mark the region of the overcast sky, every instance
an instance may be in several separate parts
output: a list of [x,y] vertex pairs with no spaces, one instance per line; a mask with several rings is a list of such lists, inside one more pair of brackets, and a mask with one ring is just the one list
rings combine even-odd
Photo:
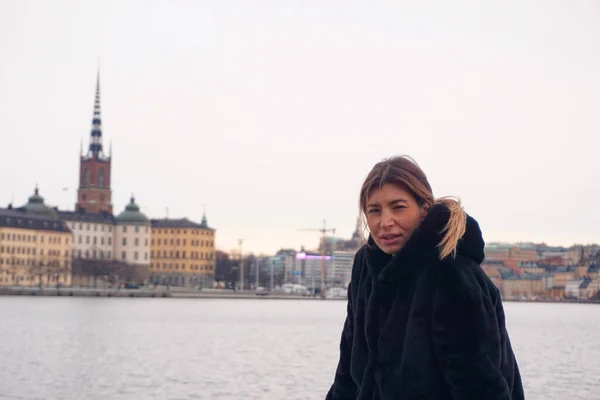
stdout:
[[320,227],[323,219],[342,236],[350,236],[355,227],[359,186],[373,164],[387,156],[407,153],[416,159],[428,175],[436,196],[459,195],[469,213],[480,221],[486,241],[542,241],[559,246],[600,241],[600,159],[600,5],[594,1],[360,1],[207,0],[203,1],[46,1],[0,0],[0,205],[25,203],[36,183],[49,204],[75,207],[80,141],[87,147],[91,122],[96,71],[100,67],[104,143],[113,142],[113,198],[116,213],[122,211],[131,193],[149,217],[180,216],[200,221],[205,203],[209,224],[217,229],[217,247],[229,251],[244,237],[246,250],[269,253],[283,247],[316,246],[320,233],[297,230]]

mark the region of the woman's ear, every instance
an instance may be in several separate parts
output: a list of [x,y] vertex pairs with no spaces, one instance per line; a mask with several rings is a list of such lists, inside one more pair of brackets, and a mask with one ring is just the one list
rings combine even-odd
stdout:
[[430,205],[429,204],[425,204],[420,208],[421,220],[422,220],[426,217],[430,209]]

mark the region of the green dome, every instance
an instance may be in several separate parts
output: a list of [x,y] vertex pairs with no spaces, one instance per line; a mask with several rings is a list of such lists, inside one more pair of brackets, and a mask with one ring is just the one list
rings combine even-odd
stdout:
[[149,220],[146,215],[141,212],[139,206],[135,202],[134,198],[132,196],[130,202],[125,208],[125,210],[116,217],[117,224],[149,224]]
[[56,214],[54,209],[44,204],[44,199],[40,194],[39,196],[39,191],[37,187],[36,187],[33,195],[28,198],[28,203],[22,207],[28,212],[48,215],[49,216],[55,216]]

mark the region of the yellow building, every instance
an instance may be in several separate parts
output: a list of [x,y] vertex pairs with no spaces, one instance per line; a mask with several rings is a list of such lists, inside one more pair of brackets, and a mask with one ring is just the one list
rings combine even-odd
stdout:
[[503,288],[502,292],[504,297],[508,299],[523,296],[530,299],[534,297],[543,295],[543,283],[541,278],[523,278],[517,279],[503,279]]
[[58,285],[71,286],[71,263],[72,233],[66,224],[58,219],[53,209],[45,205],[36,187],[35,194],[30,197],[28,204],[15,210],[10,205],[8,209],[0,209],[0,286],[53,286]]
[[155,219],[151,221],[151,247],[150,284],[190,287],[211,287],[214,279],[215,267],[215,230],[208,227],[205,215],[200,224],[186,219]]
[[508,244],[504,244],[490,244],[485,246],[485,258],[489,261],[496,261],[513,260],[519,262],[534,262],[539,260],[539,256],[536,249],[534,247]]

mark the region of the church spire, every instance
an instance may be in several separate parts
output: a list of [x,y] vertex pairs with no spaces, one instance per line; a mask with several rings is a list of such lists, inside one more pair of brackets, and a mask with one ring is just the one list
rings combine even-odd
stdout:
[[201,225],[206,226],[208,226],[207,225],[206,208],[204,204],[203,207],[203,214],[201,222]]
[[97,80],[95,96],[93,117],[92,122],[92,127],[90,136],[90,140],[88,156],[91,158],[100,159],[104,157],[103,153],[102,142],[101,116],[100,109],[100,74],[98,69]]

